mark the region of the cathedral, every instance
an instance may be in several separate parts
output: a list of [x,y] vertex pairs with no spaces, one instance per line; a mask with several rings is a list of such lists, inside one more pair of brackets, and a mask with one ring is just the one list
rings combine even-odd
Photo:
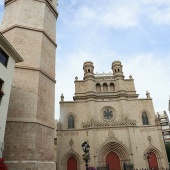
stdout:
[[60,119],[57,126],[57,160],[58,170],[82,170],[86,168],[82,158],[83,152],[81,146],[84,141],[87,141],[90,146],[90,159],[89,166],[101,168],[100,167],[110,166],[110,170],[124,170],[126,165],[130,165],[135,169],[152,169],[157,170],[161,168],[168,168],[168,163],[164,143],[163,144],[161,129],[157,121],[152,101],[149,92],[146,93],[146,98],[138,98],[138,95],[135,90],[134,79],[130,75],[128,79],[124,79],[123,67],[120,61],[114,61],[112,64],[112,74],[94,74],[94,67],[92,62],[89,61],[84,63],[83,68],[84,72],[84,76],[83,80],[78,80],[78,77],[75,78],[75,96],[73,97],[74,101],[64,101],[64,96],[61,94],[60,109]]
[[[127,165],[136,168],[153,168],[156,170],[159,168],[168,168],[168,163],[160,127],[155,115],[153,104],[149,92],[146,93],[146,98],[139,98],[136,92],[133,78],[125,79],[123,73],[123,67],[120,61],[114,61],[112,64],[112,74],[94,74],[94,68],[93,63],[89,61],[84,63],[83,67],[84,73],[84,77],[82,81],[75,77],[75,95],[72,101],[64,101],[64,96],[61,94],[60,109],[60,118],[57,124],[57,170],[85,170],[85,164],[82,157],[83,153],[81,146],[85,141],[90,145],[89,166],[101,168],[106,166],[113,170],[125,170]],[[4,141],[4,150],[3,155],[10,170],[56,170],[56,164],[54,161],[54,130],[55,126],[54,121],[55,91],[55,79],[56,35],[56,22],[58,15],[57,8],[57,0],[4,0],[5,7],[4,14],[0,28],[1,33],[19,57],[21,62],[15,64],[14,76],[13,78],[6,122],[5,137],[0,140]],[[8,82],[3,81],[4,85]]]

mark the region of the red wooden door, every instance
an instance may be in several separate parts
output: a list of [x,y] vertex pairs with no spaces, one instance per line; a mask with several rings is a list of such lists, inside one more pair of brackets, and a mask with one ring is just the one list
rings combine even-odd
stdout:
[[152,169],[153,167],[154,170],[158,170],[158,164],[156,156],[154,153],[150,152],[149,164],[149,168]]
[[77,162],[75,158],[74,157],[70,157],[67,162],[67,170],[77,170]]
[[110,170],[121,170],[120,165],[120,160],[117,154],[113,152],[112,152],[108,153],[108,155],[106,157],[106,164],[108,165],[109,163]]

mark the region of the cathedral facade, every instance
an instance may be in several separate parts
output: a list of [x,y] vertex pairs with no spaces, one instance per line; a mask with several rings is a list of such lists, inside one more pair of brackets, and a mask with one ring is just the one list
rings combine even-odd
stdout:
[[168,168],[168,163],[164,144],[162,138],[161,129],[155,115],[153,104],[149,92],[146,93],[146,98],[138,98],[138,94],[136,92],[133,78],[129,75],[129,79],[125,79],[123,73],[121,61],[116,61],[112,63],[112,68],[113,74],[94,74],[94,68],[93,63],[89,61],[84,63],[83,67],[84,73],[84,77],[82,81],[75,77],[75,96],[73,97],[74,101],[64,101],[64,96],[61,94],[60,109],[60,119],[57,126],[57,166],[58,170],[82,170],[86,168],[82,158],[83,153],[81,146],[84,141],[88,142],[90,146],[90,159],[89,166],[98,167],[109,166],[111,170],[113,169],[117,169],[121,170],[125,168],[125,165],[130,165],[134,168],[154,168],[155,170],[159,168]]

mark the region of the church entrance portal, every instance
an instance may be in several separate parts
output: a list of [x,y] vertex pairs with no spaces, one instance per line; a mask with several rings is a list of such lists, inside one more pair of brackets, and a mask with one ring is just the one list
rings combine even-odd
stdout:
[[121,169],[120,166],[120,160],[118,156],[115,152],[111,152],[107,154],[106,159],[106,164],[109,165],[109,169],[112,170],[120,170]]
[[75,158],[74,157],[70,157],[67,162],[67,170],[77,170],[77,162]]
[[159,170],[158,169],[158,164],[156,155],[152,152],[150,152],[149,165],[149,169]]

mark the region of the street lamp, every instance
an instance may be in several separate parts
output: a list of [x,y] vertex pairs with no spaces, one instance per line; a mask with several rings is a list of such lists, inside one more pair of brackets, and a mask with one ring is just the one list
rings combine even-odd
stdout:
[[86,164],[85,163],[86,169],[87,170],[88,170],[88,163],[90,160],[90,153],[89,155],[90,145],[87,143],[89,142],[84,141],[86,142],[82,143],[81,147],[82,145],[82,148],[83,152],[84,150],[84,154],[82,156],[83,159]]

